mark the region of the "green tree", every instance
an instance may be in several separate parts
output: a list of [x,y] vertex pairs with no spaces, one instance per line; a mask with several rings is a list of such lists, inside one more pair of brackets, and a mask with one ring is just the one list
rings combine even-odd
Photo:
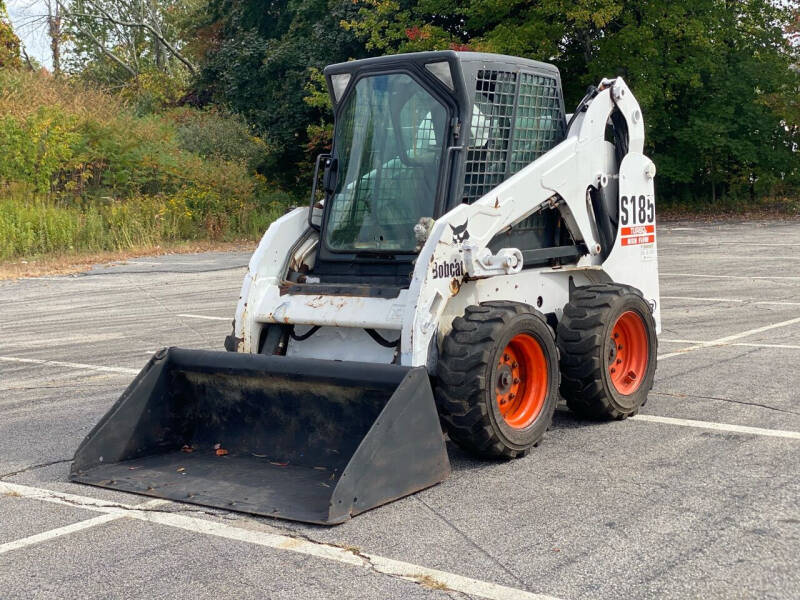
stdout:
[[[339,22],[355,18],[357,8],[351,0],[277,0],[267,3],[256,0],[212,0],[208,18],[197,26],[197,36],[207,42],[196,50],[203,59],[203,68],[196,90],[198,101],[212,99],[245,116],[265,139],[271,150],[262,169],[288,186],[307,186],[309,155],[319,150],[320,142],[324,145],[324,124],[330,117],[329,108],[314,102],[305,102],[307,87],[313,76],[327,64],[365,56],[364,46],[355,35],[339,26]],[[323,137],[309,139],[309,125],[321,124]]]
[[553,62],[561,69],[567,107],[576,105],[587,86],[609,76],[622,75],[633,89],[644,110],[648,131],[648,150],[659,167],[659,191],[672,198],[708,197],[713,199],[724,193],[768,194],[775,185],[798,179],[797,112],[798,71],[790,67],[799,63],[797,46],[787,41],[798,33],[798,6],[764,0],[636,0],[466,0],[454,8],[446,0],[360,0],[358,15],[342,25],[360,37],[371,51],[395,52],[450,48],[496,52]]
[[790,14],[769,0],[747,0],[739,2],[715,0],[695,0],[667,3],[643,3],[626,7],[610,28],[610,33],[597,47],[593,60],[587,63],[586,76],[597,80],[605,71],[623,75],[630,82],[645,111],[648,124],[649,148],[662,174],[662,191],[677,197],[703,197],[715,200],[720,194],[769,193],[771,186],[798,169],[791,132],[784,127],[785,116],[768,99],[797,93],[798,74],[789,67],[798,56],[786,42],[781,26]]
[[135,100],[140,112],[152,112],[177,101],[183,95],[191,77],[197,73],[193,61],[183,53],[186,15],[195,14],[198,4],[196,0],[55,0],[65,35],[69,42],[64,60],[67,71],[89,83],[114,88]]
[[20,43],[10,24],[4,1],[0,0],[0,69],[7,68],[21,68],[20,51]]

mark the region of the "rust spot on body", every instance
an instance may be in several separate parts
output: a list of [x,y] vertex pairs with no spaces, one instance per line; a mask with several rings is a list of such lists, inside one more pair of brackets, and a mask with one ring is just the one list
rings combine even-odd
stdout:
[[450,289],[451,293],[453,296],[457,295],[460,290],[461,284],[460,280],[456,278],[453,278],[450,282]]

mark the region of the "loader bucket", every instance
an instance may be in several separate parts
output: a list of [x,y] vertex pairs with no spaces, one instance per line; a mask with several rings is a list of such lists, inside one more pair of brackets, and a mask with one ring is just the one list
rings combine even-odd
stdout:
[[357,514],[438,483],[448,476],[450,467],[428,377],[424,368],[169,348],[159,351],[79,446],[69,475],[73,481],[156,497],[267,516],[321,524],[338,524]]

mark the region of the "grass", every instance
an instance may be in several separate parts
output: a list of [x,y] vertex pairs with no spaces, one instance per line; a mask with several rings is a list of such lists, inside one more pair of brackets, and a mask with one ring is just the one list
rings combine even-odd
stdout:
[[272,221],[284,212],[286,204],[282,197],[230,201],[222,203],[193,201],[184,196],[142,196],[124,200],[96,199],[79,203],[47,200],[33,195],[3,195],[0,190],[0,263],[25,258],[155,249],[185,242],[223,242],[258,239]]
[[450,588],[443,582],[439,581],[432,577],[428,575],[414,575],[410,577],[412,577],[418,581],[422,586],[428,589],[435,590],[449,590]]

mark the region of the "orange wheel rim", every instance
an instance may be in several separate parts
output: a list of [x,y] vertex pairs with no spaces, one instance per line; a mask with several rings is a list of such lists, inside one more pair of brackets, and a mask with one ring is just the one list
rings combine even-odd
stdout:
[[618,393],[628,396],[638,390],[644,377],[648,365],[649,351],[648,337],[643,318],[633,311],[628,311],[621,314],[612,328],[607,359],[609,377]]
[[544,406],[548,385],[548,374],[547,363],[543,349],[537,340],[526,334],[518,334],[510,340],[505,349],[501,352],[496,369],[496,400],[500,413],[508,426],[517,429],[527,428],[538,416]]

